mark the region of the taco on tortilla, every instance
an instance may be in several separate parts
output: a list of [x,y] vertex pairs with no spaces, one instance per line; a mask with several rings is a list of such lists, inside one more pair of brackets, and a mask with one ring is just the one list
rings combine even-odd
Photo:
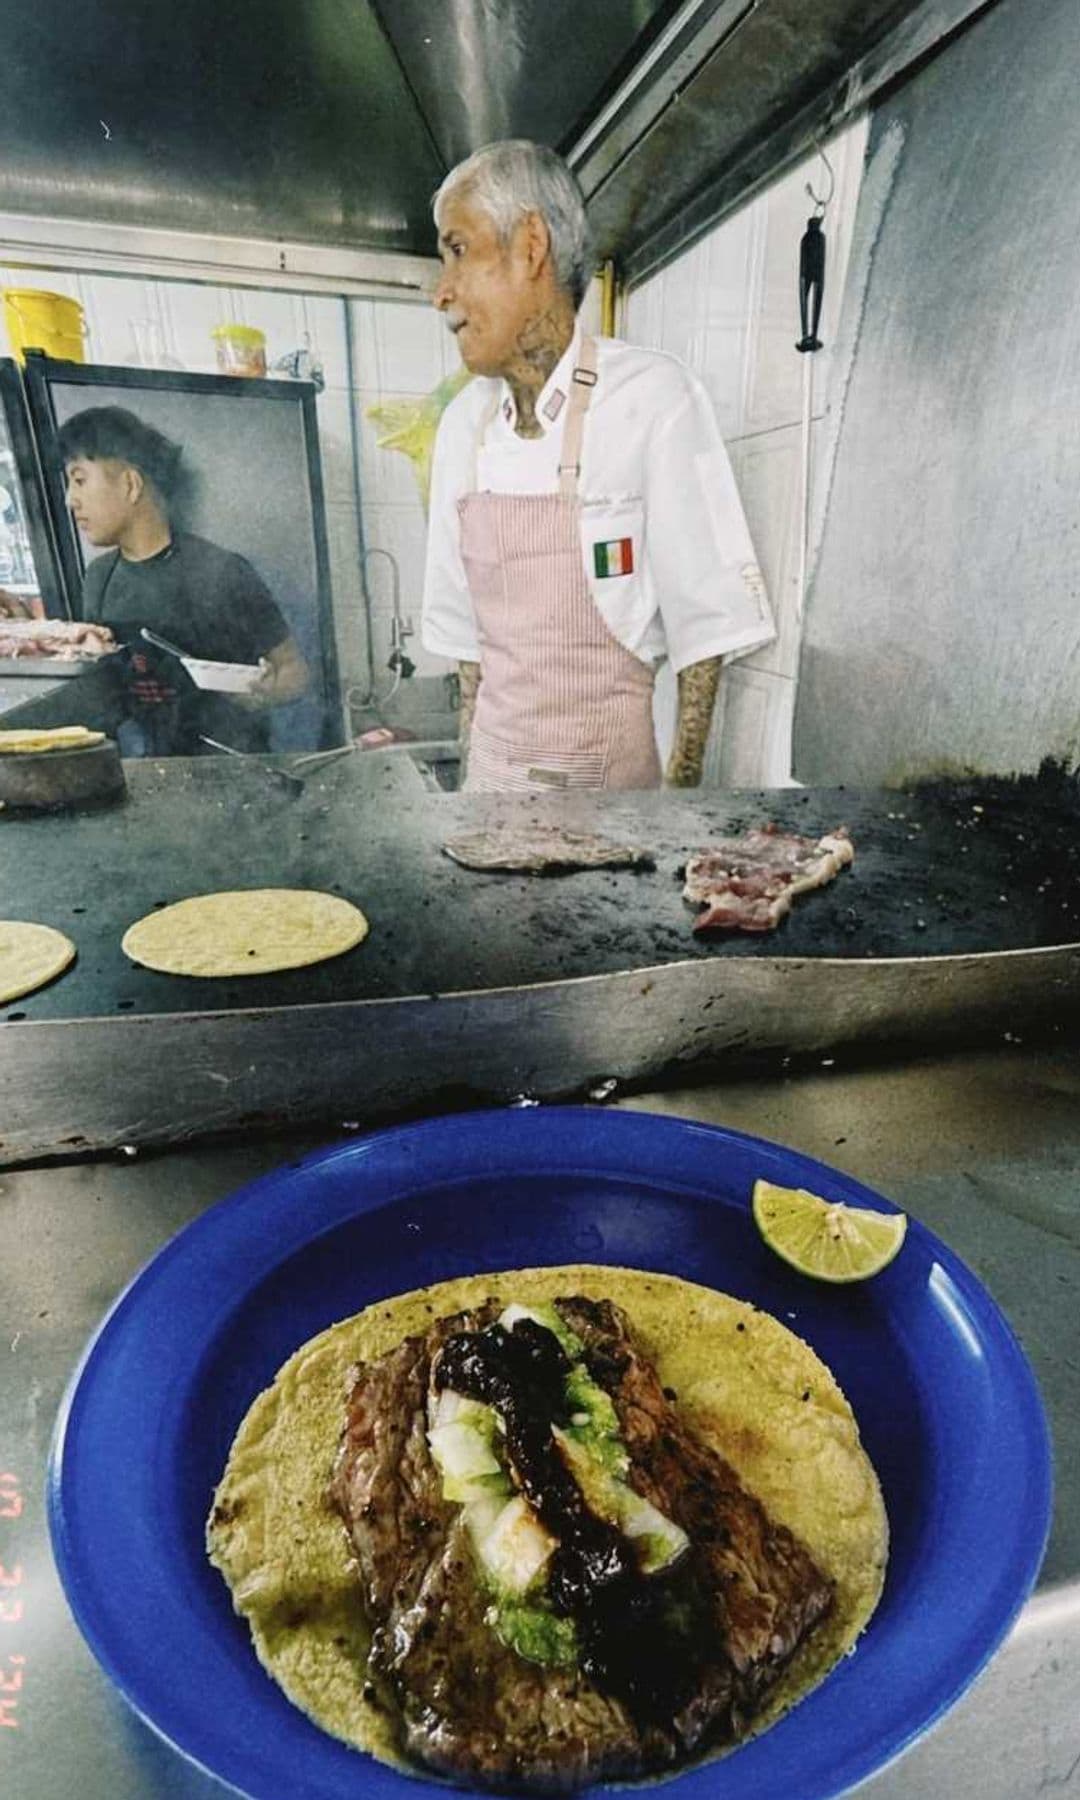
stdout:
[[880,1489],[847,1402],[829,1371],[802,1340],[750,1304],[670,1276],[590,1264],[467,1277],[385,1300],[323,1332],[295,1353],[244,1417],[212,1506],[206,1540],[264,1665],[292,1700],[334,1736],[402,1768],[507,1791],[566,1791],[597,1780],[659,1776],[723,1751],[770,1723],[818,1682],[859,1637],[881,1594],[889,1535]]

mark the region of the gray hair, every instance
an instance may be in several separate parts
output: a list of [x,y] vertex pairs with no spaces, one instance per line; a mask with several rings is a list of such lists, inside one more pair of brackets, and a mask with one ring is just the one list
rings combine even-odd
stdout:
[[593,268],[594,260],[582,190],[565,162],[550,148],[524,139],[494,142],[477,150],[450,171],[433,197],[433,215],[438,226],[442,205],[453,193],[470,199],[490,218],[502,243],[508,243],[523,214],[534,211],[540,214],[549,228],[554,268],[561,285],[569,291],[576,309],[582,302]]

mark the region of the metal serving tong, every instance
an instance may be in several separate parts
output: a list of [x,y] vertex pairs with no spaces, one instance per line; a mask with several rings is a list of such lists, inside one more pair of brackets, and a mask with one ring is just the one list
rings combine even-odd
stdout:
[[281,768],[259,762],[241,750],[200,734],[200,741],[214,749],[250,762],[257,769],[276,784],[295,796],[304,792],[304,782],[298,777]]
[[295,758],[291,766],[294,770],[305,769],[310,772],[344,756],[355,753],[356,747],[352,742],[326,750],[311,753]]
[[184,651],[167,639],[156,633],[144,625],[140,630],[140,634],[145,640],[182,660],[191,660],[191,653]]

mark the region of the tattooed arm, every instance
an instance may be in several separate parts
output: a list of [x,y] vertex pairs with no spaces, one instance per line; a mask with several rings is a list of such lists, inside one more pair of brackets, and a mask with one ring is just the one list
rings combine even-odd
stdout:
[[669,786],[692,787],[700,785],[705,749],[716,701],[721,667],[721,657],[711,657],[690,665],[678,673],[678,706],[674,741],[665,772],[665,781]]
[[480,683],[480,663],[471,661],[459,661],[458,668],[460,703],[459,721],[460,783],[464,782],[467,766],[469,743],[478,690]]

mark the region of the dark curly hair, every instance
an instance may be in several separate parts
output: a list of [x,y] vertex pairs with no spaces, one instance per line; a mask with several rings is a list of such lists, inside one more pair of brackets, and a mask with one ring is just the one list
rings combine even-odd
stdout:
[[59,429],[58,443],[63,464],[79,459],[94,461],[114,459],[128,463],[139,471],[168,505],[176,495],[183,481],[181,447],[128,410],[117,406],[87,408],[69,418]]

